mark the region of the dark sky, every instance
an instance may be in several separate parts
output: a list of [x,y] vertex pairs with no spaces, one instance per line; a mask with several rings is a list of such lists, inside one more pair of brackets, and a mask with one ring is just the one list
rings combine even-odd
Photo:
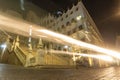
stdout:
[[[98,28],[103,37],[103,38],[107,44],[114,45],[115,43],[115,39],[116,35],[120,34],[120,0],[83,0],[83,2],[88,11],[92,17]],[[58,12],[56,11],[59,10],[64,11],[67,10],[69,8],[71,8],[73,4],[76,4],[78,0],[29,0],[31,1],[35,4],[52,13]]]
[[90,14],[95,22],[97,26],[105,41],[107,43],[111,45],[114,45],[115,43],[116,35],[120,34],[120,0],[83,0],[83,2],[87,9]]

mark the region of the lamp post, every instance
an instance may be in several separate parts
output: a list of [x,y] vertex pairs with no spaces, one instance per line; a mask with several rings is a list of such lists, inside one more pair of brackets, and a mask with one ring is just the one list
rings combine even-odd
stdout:
[[32,53],[32,42],[31,44],[32,36],[32,26],[30,26],[29,33],[29,40],[28,41],[29,53]]
[[2,58],[4,53],[7,46],[6,44],[2,44],[1,46],[2,50],[1,56],[1,60],[2,62]]

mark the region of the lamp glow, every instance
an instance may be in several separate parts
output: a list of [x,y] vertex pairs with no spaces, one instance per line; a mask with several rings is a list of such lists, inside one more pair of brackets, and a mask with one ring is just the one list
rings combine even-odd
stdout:
[[82,17],[83,16],[78,16],[75,18],[79,21]]
[[77,40],[67,36],[53,32],[48,30],[42,29],[40,30],[38,30],[38,31],[48,35],[49,36],[51,36],[58,39],[70,44],[78,46],[91,50],[102,53],[112,56],[116,58],[120,59],[120,53],[115,51],[103,48],[95,45],[84,42]]
[[2,44],[1,47],[2,48],[6,48],[8,46],[6,44]]

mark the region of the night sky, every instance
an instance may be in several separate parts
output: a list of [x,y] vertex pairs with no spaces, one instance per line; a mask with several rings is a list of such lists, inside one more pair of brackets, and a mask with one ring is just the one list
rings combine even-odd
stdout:
[[[115,43],[115,39],[117,34],[118,36],[120,33],[120,0],[83,0],[83,2],[89,13],[93,19],[99,30],[101,34],[102,35],[105,42],[110,45],[114,45]],[[52,13],[56,13],[58,10],[62,11],[66,11],[67,9],[72,7],[72,5],[77,3],[78,0],[30,0],[30,1],[46,10]]]
[[115,43],[116,35],[119,35],[120,33],[120,0],[83,0],[83,2],[86,7],[88,11],[92,17],[98,28],[106,43],[110,45],[114,45]]

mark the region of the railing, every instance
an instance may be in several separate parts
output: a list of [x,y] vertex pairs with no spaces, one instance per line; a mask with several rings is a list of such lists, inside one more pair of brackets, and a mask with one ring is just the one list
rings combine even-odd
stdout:
[[27,56],[22,50],[20,47],[16,47],[16,49],[14,49],[15,54],[23,65],[27,64],[26,63]]
[[[20,62],[20,64],[21,62],[23,66],[29,66],[42,65],[46,66],[47,65],[70,65],[70,60],[69,62],[70,59],[62,57],[63,56],[52,54],[54,53],[46,53],[43,49],[42,52],[40,52],[36,53],[34,52],[36,51],[32,52],[34,53],[30,53],[26,51],[23,51],[26,49],[21,47],[23,46],[20,47],[19,45],[15,44],[12,45],[9,41],[8,43],[8,47],[9,45],[8,50],[11,51],[12,50],[17,57]],[[35,53],[35,54],[34,55],[32,54]],[[36,60],[37,58],[37,62]],[[43,63],[42,61],[43,59]],[[41,54],[42,53],[44,54]]]
[[68,60],[59,56],[53,54],[51,55],[55,58],[53,60],[59,61],[61,64],[59,65],[69,65],[69,64]]
[[69,55],[65,55],[64,53],[64,55],[60,54],[53,54],[58,57],[59,57],[64,60],[66,60],[69,64],[69,61],[71,57]]
[[41,50],[40,51],[39,50],[37,54],[39,55],[36,56],[37,60],[36,64],[37,62],[37,65],[70,65],[70,59],[63,58],[61,55],[61,57],[56,55],[52,53],[46,53],[45,51]]

